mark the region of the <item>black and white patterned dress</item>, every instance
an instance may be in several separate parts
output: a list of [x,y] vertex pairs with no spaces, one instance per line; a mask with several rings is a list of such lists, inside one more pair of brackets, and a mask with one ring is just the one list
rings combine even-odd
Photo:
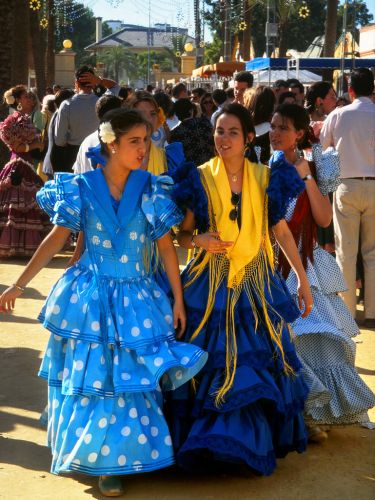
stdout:
[[[296,351],[303,365],[303,374],[311,392],[304,408],[308,419],[326,425],[351,424],[368,421],[367,410],[375,406],[375,396],[358,374],[355,365],[356,343],[351,339],[359,333],[359,329],[351,314],[338,293],[347,289],[341,272],[333,256],[317,245],[314,250],[314,262],[308,261],[307,273],[314,301],[313,309],[307,318],[298,318],[292,325],[295,336]],[[297,277],[292,269],[285,283],[292,295],[297,296]],[[286,216],[287,221],[291,220],[296,206],[297,198],[289,204]]]

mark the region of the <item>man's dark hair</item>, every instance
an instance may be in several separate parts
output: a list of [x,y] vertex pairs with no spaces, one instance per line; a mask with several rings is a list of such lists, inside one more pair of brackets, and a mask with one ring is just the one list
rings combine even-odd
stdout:
[[286,99],[289,98],[293,98],[295,102],[296,100],[296,98],[294,93],[290,91],[285,91],[287,92],[284,92],[279,95],[279,99],[278,103],[279,105],[283,104]]
[[121,107],[122,103],[122,99],[116,96],[110,94],[106,94],[101,97],[96,103],[95,108],[96,113],[100,121],[102,121],[103,116],[109,111],[113,109],[117,109]]
[[177,100],[181,92],[186,92],[187,90],[187,89],[186,85],[182,83],[177,83],[172,89],[172,96]]
[[220,106],[221,105],[225,103],[227,99],[227,95],[225,91],[221,89],[215,89],[212,94],[212,98],[215,103],[216,104]]
[[234,97],[234,88],[232,87],[228,87],[225,91],[228,99],[233,99]]
[[151,84],[148,84],[146,87],[146,91],[150,93],[152,93],[152,92],[154,88]]
[[75,95],[74,91],[70,89],[63,89],[59,91],[58,91],[56,95],[55,96],[55,103],[57,108],[59,108],[62,102],[65,100],[69,99]]
[[194,111],[196,109],[194,104],[187,98],[182,98],[177,100],[174,104],[174,112],[180,121],[182,121],[188,118],[191,118]]
[[289,88],[289,85],[287,81],[280,79],[279,79],[275,81],[272,88],[279,89],[282,87]]
[[76,70],[75,75],[75,79],[78,81],[81,76],[85,73],[88,73],[95,74],[94,70],[91,66],[85,65],[82,66]]
[[200,98],[204,95],[206,94],[206,90],[204,88],[199,87],[195,88],[190,92],[195,95],[196,94]]
[[353,90],[357,96],[370,96],[374,90],[374,77],[371,71],[367,68],[357,68],[352,71],[350,75],[350,86]]
[[289,83],[289,87],[290,89],[297,88],[299,89],[300,93],[304,94],[304,87],[301,82],[297,81],[291,81],[293,82]]
[[247,71],[241,71],[237,73],[236,74],[234,80],[238,82],[243,82],[247,83],[248,88],[250,88],[253,86],[253,82],[254,78],[251,72]]

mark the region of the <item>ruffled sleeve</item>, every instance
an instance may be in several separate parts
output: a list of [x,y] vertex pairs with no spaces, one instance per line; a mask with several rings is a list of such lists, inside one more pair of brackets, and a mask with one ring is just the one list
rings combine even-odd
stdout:
[[197,228],[199,232],[206,232],[209,228],[208,205],[207,195],[202,184],[198,169],[196,167],[192,162],[183,161],[178,165],[170,167],[169,172],[175,184],[173,191],[173,198],[178,207],[184,212],[188,209],[194,213]]
[[294,166],[285,159],[284,153],[280,151],[276,151],[272,156],[269,163],[271,171],[269,185],[267,189],[268,199],[268,207],[269,223],[270,227],[276,225],[280,220],[285,218],[288,205],[292,199],[296,198],[305,188],[305,185]]
[[340,178],[340,165],[339,154],[334,148],[329,147],[323,152],[321,143],[317,143],[312,145],[312,158],[316,167],[317,183],[320,190],[323,195],[336,191],[341,181]]
[[60,173],[55,175],[54,180],[46,182],[43,188],[38,192],[36,197],[39,205],[49,216],[51,221],[54,225],[62,226],[77,232],[82,229],[81,220],[81,200],[79,186],[77,180],[77,176],[73,174]]
[[172,198],[173,181],[169,176],[163,175],[161,176],[151,176],[151,184],[149,193],[143,194],[141,206],[144,213],[151,227],[151,239],[156,240],[168,233],[172,227],[179,224],[183,219],[183,215],[176,205]]
[[96,145],[98,146],[88,148],[88,151],[85,153],[87,158],[89,159],[93,169],[97,168],[98,165],[105,166],[106,166],[107,160],[102,154],[101,151],[101,145]]

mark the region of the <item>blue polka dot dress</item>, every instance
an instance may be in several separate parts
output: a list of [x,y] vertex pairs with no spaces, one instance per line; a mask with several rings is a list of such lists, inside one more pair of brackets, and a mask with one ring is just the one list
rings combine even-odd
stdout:
[[[368,421],[367,410],[375,406],[375,396],[356,371],[355,365],[356,343],[351,339],[359,333],[358,326],[338,293],[347,289],[341,272],[334,258],[317,245],[314,250],[314,262],[308,260],[307,273],[315,305],[308,317],[297,319],[292,325],[297,353],[303,366],[302,372],[310,391],[305,407],[307,419],[321,424],[330,425],[351,424]],[[295,274],[292,269],[286,281],[289,290],[296,299],[298,282]],[[290,204],[287,211],[286,220],[291,220],[298,199],[294,199]]]
[[206,362],[206,354],[195,346],[176,341],[173,326],[173,317],[169,300],[154,280],[151,267],[153,243],[182,219],[170,196],[172,181],[168,176],[155,177],[144,171],[133,171],[129,176],[121,202],[116,205],[110,195],[102,169],[81,175],[59,174],[38,193],[38,203],[50,216],[53,223],[76,231],[83,230],[85,237],[85,250],[80,260],[66,271],[52,289],[38,318],[51,333],[39,375],[48,380],[48,442],[53,454],[51,471],[56,474],[71,471],[95,475],[118,475],[150,471],[168,466],[174,462],[171,438],[162,410],[162,391],[173,390],[194,376]]

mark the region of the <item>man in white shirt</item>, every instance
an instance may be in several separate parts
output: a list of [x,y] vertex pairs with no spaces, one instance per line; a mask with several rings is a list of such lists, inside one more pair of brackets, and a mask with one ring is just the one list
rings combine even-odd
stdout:
[[369,328],[375,328],[375,104],[371,101],[370,97],[374,89],[374,77],[369,69],[362,68],[353,70],[350,77],[349,92],[352,101],[350,105],[337,109],[328,116],[321,130],[320,139],[324,149],[330,146],[334,146],[340,154],[341,172],[341,183],[334,195],[334,220],[336,255],[337,261],[344,275],[348,289],[342,296],[354,317],[356,312],[356,264],[359,241],[364,265],[365,297],[365,326]]
[[[80,174],[94,169],[97,165],[93,166],[90,160],[86,155],[89,150],[89,148],[98,146],[100,142],[98,129],[85,138],[80,146],[76,160],[73,166],[73,172],[76,174]],[[97,118],[99,122],[102,122],[103,118],[108,111],[122,107],[122,99],[116,96],[109,94],[105,94],[96,102],[95,109]]]

